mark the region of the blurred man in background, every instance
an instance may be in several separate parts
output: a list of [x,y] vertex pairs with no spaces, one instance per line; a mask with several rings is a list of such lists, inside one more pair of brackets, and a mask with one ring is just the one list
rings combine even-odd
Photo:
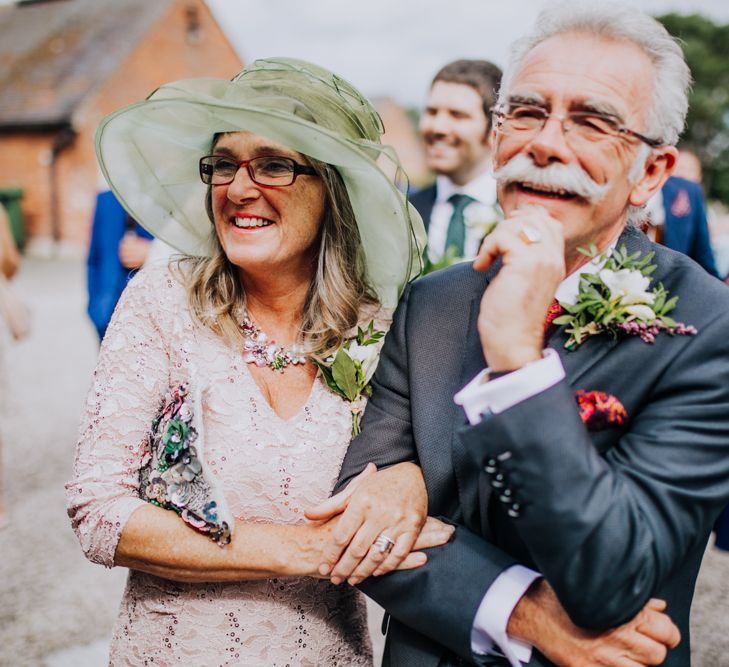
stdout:
[[420,122],[420,128],[425,146],[427,167],[437,175],[435,184],[413,195],[411,200],[422,216],[429,236],[428,256],[431,263],[443,262],[444,258],[471,257],[475,256],[489,224],[497,218],[496,185],[490,173],[491,155],[490,122],[490,108],[494,105],[501,78],[501,69],[485,60],[458,60],[444,66],[434,78]]

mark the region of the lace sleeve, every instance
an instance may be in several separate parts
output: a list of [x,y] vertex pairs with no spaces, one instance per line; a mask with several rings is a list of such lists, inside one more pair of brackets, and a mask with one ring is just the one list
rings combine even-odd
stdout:
[[102,345],[81,422],[72,479],[66,486],[68,515],[86,556],[92,561],[110,567],[114,565],[114,554],[124,525],[134,510],[145,503],[139,497],[139,471],[148,452],[147,437],[163,396],[170,384],[169,338],[175,309],[174,297],[183,293],[167,270],[142,270],[127,286],[116,308]]

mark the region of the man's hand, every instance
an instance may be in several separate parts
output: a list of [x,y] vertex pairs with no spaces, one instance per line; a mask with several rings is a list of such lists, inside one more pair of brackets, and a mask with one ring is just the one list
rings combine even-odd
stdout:
[[131,270],[140,268],[144,263],[148,254],[151,241],[128,231],[123,237],[119,245],[119,258],[122,265],[127,269]]
[[[355,585],[372,574],[379,575],[395,570],[410,553],[425,523],[427,511],[427,496],[421,469],[413,463],[402,463],[369,475],[363,479],[355,479],[357,486],[346,501],[346,510],[341,499],[336,500],[340,494],[314,508],[307,510],[306,517],[315,520],[326,520],[334,513],[344,511],[328,545],[323,549],[320,575],[329,575],[332,582],[338,584],[346,579],[351,585]],[[395,544],[389,554],[380,550],[373,542],[383,533],[392,539]],[[409,565],[414,567],[424,564],[426,556],[418,553],[410,557]],[[348,487],[342,493],[350,492]]]
[[486,361],[491,371],[509,371],[518,369],[530,362],[541,358],[543,346],[543,321],[556,291],[565,274],[563,227],[541,207],[531,206],[516,210],[486,238],[473,265],[474,269],[481,271],[488,269],[499,256],[503,260],[502,268],[483,294],[478,322],[478,328]]
[[677,646],[680,640],[679,630],[665,613],[666,601],[651,599],[632,620],[618,627],[600,633],[581,629],[573,624],[559,602],[553,590],[544,579],[538,579],[516,606],[508,623],[507,632],[511,637],[523,640],[533,645],[555,664],[564,667],[642,667],[663,664],[668,650]]

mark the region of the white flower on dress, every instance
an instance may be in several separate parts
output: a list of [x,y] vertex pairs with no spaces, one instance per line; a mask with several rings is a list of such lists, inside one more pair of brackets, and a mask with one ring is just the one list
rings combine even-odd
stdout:
[[[616,271],[608,269],[604,269],[599,272],[599,277],[608,288],[612,298],[620,297],[620,304],[626,306],[637,304],[652,304],[655,298],[654,294],[648,290],[650,283],[650,278],[635,269],[621,269]],[[650,308],[651,317],[645,319],[652,319],[656,317]]]
[[375,345],[363,345],[353,340],[345,351],[350,358],[360,362],[364,379],[364,384],[369,383],[376,369],[379,358],[379,348]]

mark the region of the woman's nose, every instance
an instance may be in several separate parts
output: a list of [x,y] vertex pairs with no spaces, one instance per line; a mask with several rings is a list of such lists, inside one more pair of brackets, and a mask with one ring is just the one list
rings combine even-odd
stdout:
[[233,181],[229,184],[227,193],[228,199],[236,203],[250,199],[256,198],[261,195],[257,184],[252,179],[246,167],[241,166],[237,171]]

